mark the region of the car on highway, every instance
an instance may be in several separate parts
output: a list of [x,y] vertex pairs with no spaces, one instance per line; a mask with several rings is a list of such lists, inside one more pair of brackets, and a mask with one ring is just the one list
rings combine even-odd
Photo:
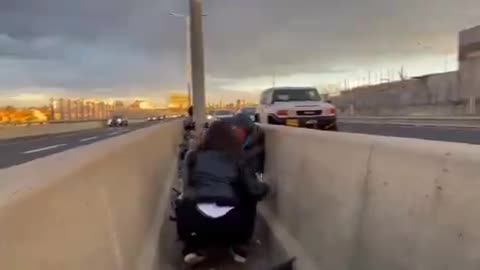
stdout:
[[165,115],[162,115],[158,116],[151,116],[147,118],[147,121],[158,121],[166,119],[166,116]]
[[299,127],[305,127],[326,130],[337,130],[336,116],[337,112],[336,108],[333,104],[323,101],[316,88],[310,87],[273,87],[262,92],[259,104],[256,111],[255,118],[257,122],[266,124],[283,125]]
[[128,122],[127,118],[126,118],[122,116],[116,115],[109,119],[108,118],[107,124],[109,127],[113,127],[128,126]]
[[255,121],[256,107],[244,107],[237,111],[237,114],[243,114],[247,115],[254,121]]

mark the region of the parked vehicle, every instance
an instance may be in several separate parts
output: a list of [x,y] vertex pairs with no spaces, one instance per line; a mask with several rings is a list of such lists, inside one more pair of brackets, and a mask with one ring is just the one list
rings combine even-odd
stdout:
[[262,92],[259,104],[257,108],[255,118],[257,122],[267,124],[284,125],[300,127],[306,127],[327,130],[337,130],[336,117],[336,106],[322,100],[316,88],[308,87],[273,87]]

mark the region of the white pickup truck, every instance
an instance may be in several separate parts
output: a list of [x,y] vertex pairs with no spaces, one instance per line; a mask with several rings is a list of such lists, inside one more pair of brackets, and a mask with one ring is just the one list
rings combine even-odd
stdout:
[[327,130],[337,130],[336,117],[336,107],[329,103],[322,100],[316,88],[308,87],[273,87],[262,92],[259,106],[257,108],[255,117],[257,122],[271,124],[313,128]]

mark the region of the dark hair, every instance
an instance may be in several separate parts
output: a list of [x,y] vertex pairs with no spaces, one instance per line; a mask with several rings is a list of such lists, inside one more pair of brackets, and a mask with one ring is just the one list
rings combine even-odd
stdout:
[[232,158],[237,159],[241,155],[242,147],[234,132],[232,124],[226,121],[214,121],[210,126],[198,148],[199,151],[205,151],[210,150],[221,151],[226,153]]
[[188,113],[190,117],[193,116],[193,106],[190,106],[188,109]]

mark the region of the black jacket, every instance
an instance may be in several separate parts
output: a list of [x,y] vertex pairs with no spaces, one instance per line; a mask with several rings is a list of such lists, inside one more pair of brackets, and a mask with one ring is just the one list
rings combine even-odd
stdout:
[[243,114],[238,114],[230,120],[235,127],[241,128],[247,131],[247,137],[245,140],[243,147],[244,152],[243,157],[244,162],[249,166],[254,173],[264,173],[265,149],[265,135],[262,129],[251,120],[250,116]]
[[265,153],[265,135],[262,129],[259,126],[255,125],[249,130],[249,132],[244,145],[244,159],[246,163],[251,169],[255,173],[264,173]]
[[188,131],[195,130],[195,124],[192,117],[190,117],[186,118],[183,122],[183,125],[184,131]]
[[201,203],[215,203],[219,205],[225,205],[234,206],[238,205],[244,196],[248,196],[252,199],[259,201],[268,193],[268,186],[258,181],[254,174],[248,171],[249,167],[242,163],[234,160],[222,152],[214,151],[194,151],[187,153],[183,166],[183,187],[184,199],[191,200]]

